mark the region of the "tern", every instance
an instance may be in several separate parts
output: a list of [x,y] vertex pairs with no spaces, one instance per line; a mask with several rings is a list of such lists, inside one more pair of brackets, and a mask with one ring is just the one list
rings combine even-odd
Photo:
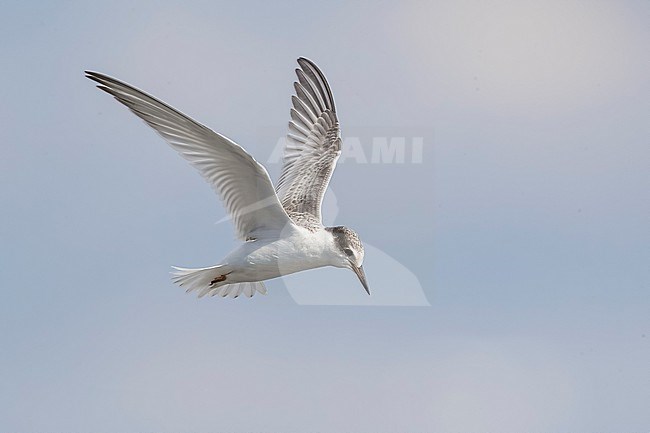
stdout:
[[234,223],[236,234],[243,242],[215,266],[194,269],[174,267],[173,281],[201,297],[206,295],[236,298],[242,294],[251,297],[257,292],[267,294],[263,281],[305,270],[328,266],[351,269],[357,276],[369,296],[370,292],[363,267],[364,249],[358,235],[345,226],[325,227],[322,222],[321,207],[324,195],[341,152],[341,135],[333,96],[326,77],[312,61],[302,57],[297,60],[295,92],[291,99],[289,130],[284,151],[282,172],[275,188],[265,167],[231,139],[217,133],[150,95],[128,84],[98,72],[85,71],[86,77],[98,83],[98,88],[110,94],[151,127],[204,177],[221,199]]

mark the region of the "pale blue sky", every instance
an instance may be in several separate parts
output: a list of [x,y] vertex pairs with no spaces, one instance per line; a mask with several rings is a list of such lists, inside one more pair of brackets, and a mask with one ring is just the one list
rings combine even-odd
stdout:
[[[405,432],[638,432],[650,429],[650,199],[650,122],[650,5],[645,1],[317,3],[117,2],[4,2],[0,19],[1,75],[0,240],[0,430],[15,432]],[[230,224],[213,224],[226,213],[207,184],[155,134],[83,76],[83,69],[99,70],[142,88],[240,143],[264,163],[286,128],[296,57],[306,56],[320,64],[332,85],[344,134],[358,136],[367,153],[373,136],[425,136],[422,164],[360,164],[351,159],[338,167],[332,182],[338,213],[335,220],[356,229],[363,239],[409,269],[425,291],[431,307],[298,306],[285,288],[298,280],[270,281],[268,297],[198,300],[170,283],[169,265],[202,266],[217,263],[235,243]],[[349,286],[350,297],[364,294],[354,274],[335,269],[310,271],[299,279],[317,294]],[[376,293],[399,293],[392,271],[367,255],[368,280]],[[276,180],[280,164],[267,165]]]

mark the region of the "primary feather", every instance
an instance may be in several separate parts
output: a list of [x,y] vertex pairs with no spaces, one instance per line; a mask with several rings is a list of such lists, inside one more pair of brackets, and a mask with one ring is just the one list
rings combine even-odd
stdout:
[[86,76],[100,84],[99,88],[114,96],[116,100],[123,104],[161,135],[180,155],[191,163],[210,184],[220,197],[232,218],[239,238],[243,240],[256,236],[260,233],[279,233],[291,221],[277,198],[267,170],[242,148],[230,139],[215,132],[155,98],[136,88],[113,78],[96,72],[86,71]]
[[322,227],[321,207],[322,200],[341,152],[340,131],[333,96],[327,81],[322,73],[314,63],[303,57],[297,60],[301,68],[296,70],[298,80],[294,84],[296,95],[292,97],[291,117],[283,159],[284,164],[276,189],[284,208],[295,224],[312,229]]

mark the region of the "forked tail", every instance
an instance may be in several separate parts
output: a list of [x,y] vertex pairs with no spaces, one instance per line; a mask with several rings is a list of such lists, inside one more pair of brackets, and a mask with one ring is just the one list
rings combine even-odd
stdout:
[[173,267],[172,278],[173,282],[185,288],[187,293],[197,291],[199,299],[207,294],[214,296],[218,294],[223,297],[230,295],[233,299],[239,297],[242,293],[248,297],[252,297],[257,292],[262,294],[266,294],[267,290],[262,282],[250,282],[228,283],[228,275],[233,271],[226,265],[217,265],[212,267],[195,269],[187,268]]

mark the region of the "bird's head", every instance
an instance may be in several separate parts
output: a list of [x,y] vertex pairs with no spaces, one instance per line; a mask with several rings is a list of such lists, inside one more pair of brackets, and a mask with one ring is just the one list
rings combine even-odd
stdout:
[[353,270],[360,280],[366,292],[370,295],[370,291],[368,285],[363,268],[364,252],[363,246],[357,234],[352,230],[346,227],[340,226],[335,227],[328,227],[327,230],[331,232],[333,237],[337,263],[336,266],[346,268]]

